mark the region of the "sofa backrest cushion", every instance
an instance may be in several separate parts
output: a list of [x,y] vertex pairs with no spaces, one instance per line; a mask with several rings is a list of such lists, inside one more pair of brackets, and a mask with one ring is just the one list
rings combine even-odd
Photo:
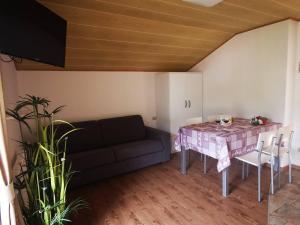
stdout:
[[102,135],[104,144],[107,146],[139,140],[145,139],[146,135],[146,130],[143,121],[142,117],[138,115],[133,115],[135,116],[130,116],[122,117],[107,119],[100,120],[98,121],[100,129],[101,135]]
[[[101,147],[103,146],[103,142],[100,134],[99,127],[97,121],[87,121],[83,122],[76,122],[71,124],[76,128],[81,128],[81,129],[73,132],[68,135],[67,147],[68,147],[67,152],[70,153],[80,152],[82,151],[89,150]],[[73,128],[68,125],[62,124],[57,126],[57,135],[61,135],[72,129]]]

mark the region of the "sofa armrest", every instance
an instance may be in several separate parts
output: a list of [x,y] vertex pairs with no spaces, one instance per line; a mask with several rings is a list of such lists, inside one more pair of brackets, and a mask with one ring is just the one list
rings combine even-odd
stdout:
[[156,139],[161,141],[164,148],[164,157],[163,161],[167,161],[170,159],[171,149],[171,137],[170,133],[164,131],[149,127],[146,126],[146,138],[149,139]]

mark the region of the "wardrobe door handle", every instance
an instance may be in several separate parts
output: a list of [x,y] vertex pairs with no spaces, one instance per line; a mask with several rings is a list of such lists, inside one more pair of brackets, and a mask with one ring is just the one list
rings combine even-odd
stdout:
[[189,109],[191,106],[191,102],[192,101],[188,100],[189,105]]
[[187,100],[185,100],[185,108],[187,108],[188,102],[187,104]]

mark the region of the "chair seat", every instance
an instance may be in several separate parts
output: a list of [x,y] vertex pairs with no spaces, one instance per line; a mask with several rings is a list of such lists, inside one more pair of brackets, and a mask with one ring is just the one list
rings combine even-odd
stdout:
[[[258,167],[259,165],[258,157],[259,153],[260,152],[255,151],[252,151],[244,155],[236,157],[235,158],[241,161],[252,165]],[[261,156],[261,164],[269,163],[270,161],[270,156],[267,155],[262,153]]]

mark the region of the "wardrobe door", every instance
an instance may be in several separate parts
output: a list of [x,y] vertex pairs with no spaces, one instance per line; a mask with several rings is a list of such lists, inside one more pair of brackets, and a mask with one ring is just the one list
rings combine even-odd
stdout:
[[202,103],[203,83],[202,85],[203,80],[202,73],[200,72],[189,72],[187,76],[186,84],[186,88],[188,104],[188,109],[186,115],[187,118],[197,117],[202,116],[202,109],[203,105]]
[[176,134],[178,131],[179,127],[183,126],[186,118],[187,118],[188,103],[186,86],[187,88],[187,73],[170,73],[170,105],[170,120],[171,124],[170,129],[171,133]]

